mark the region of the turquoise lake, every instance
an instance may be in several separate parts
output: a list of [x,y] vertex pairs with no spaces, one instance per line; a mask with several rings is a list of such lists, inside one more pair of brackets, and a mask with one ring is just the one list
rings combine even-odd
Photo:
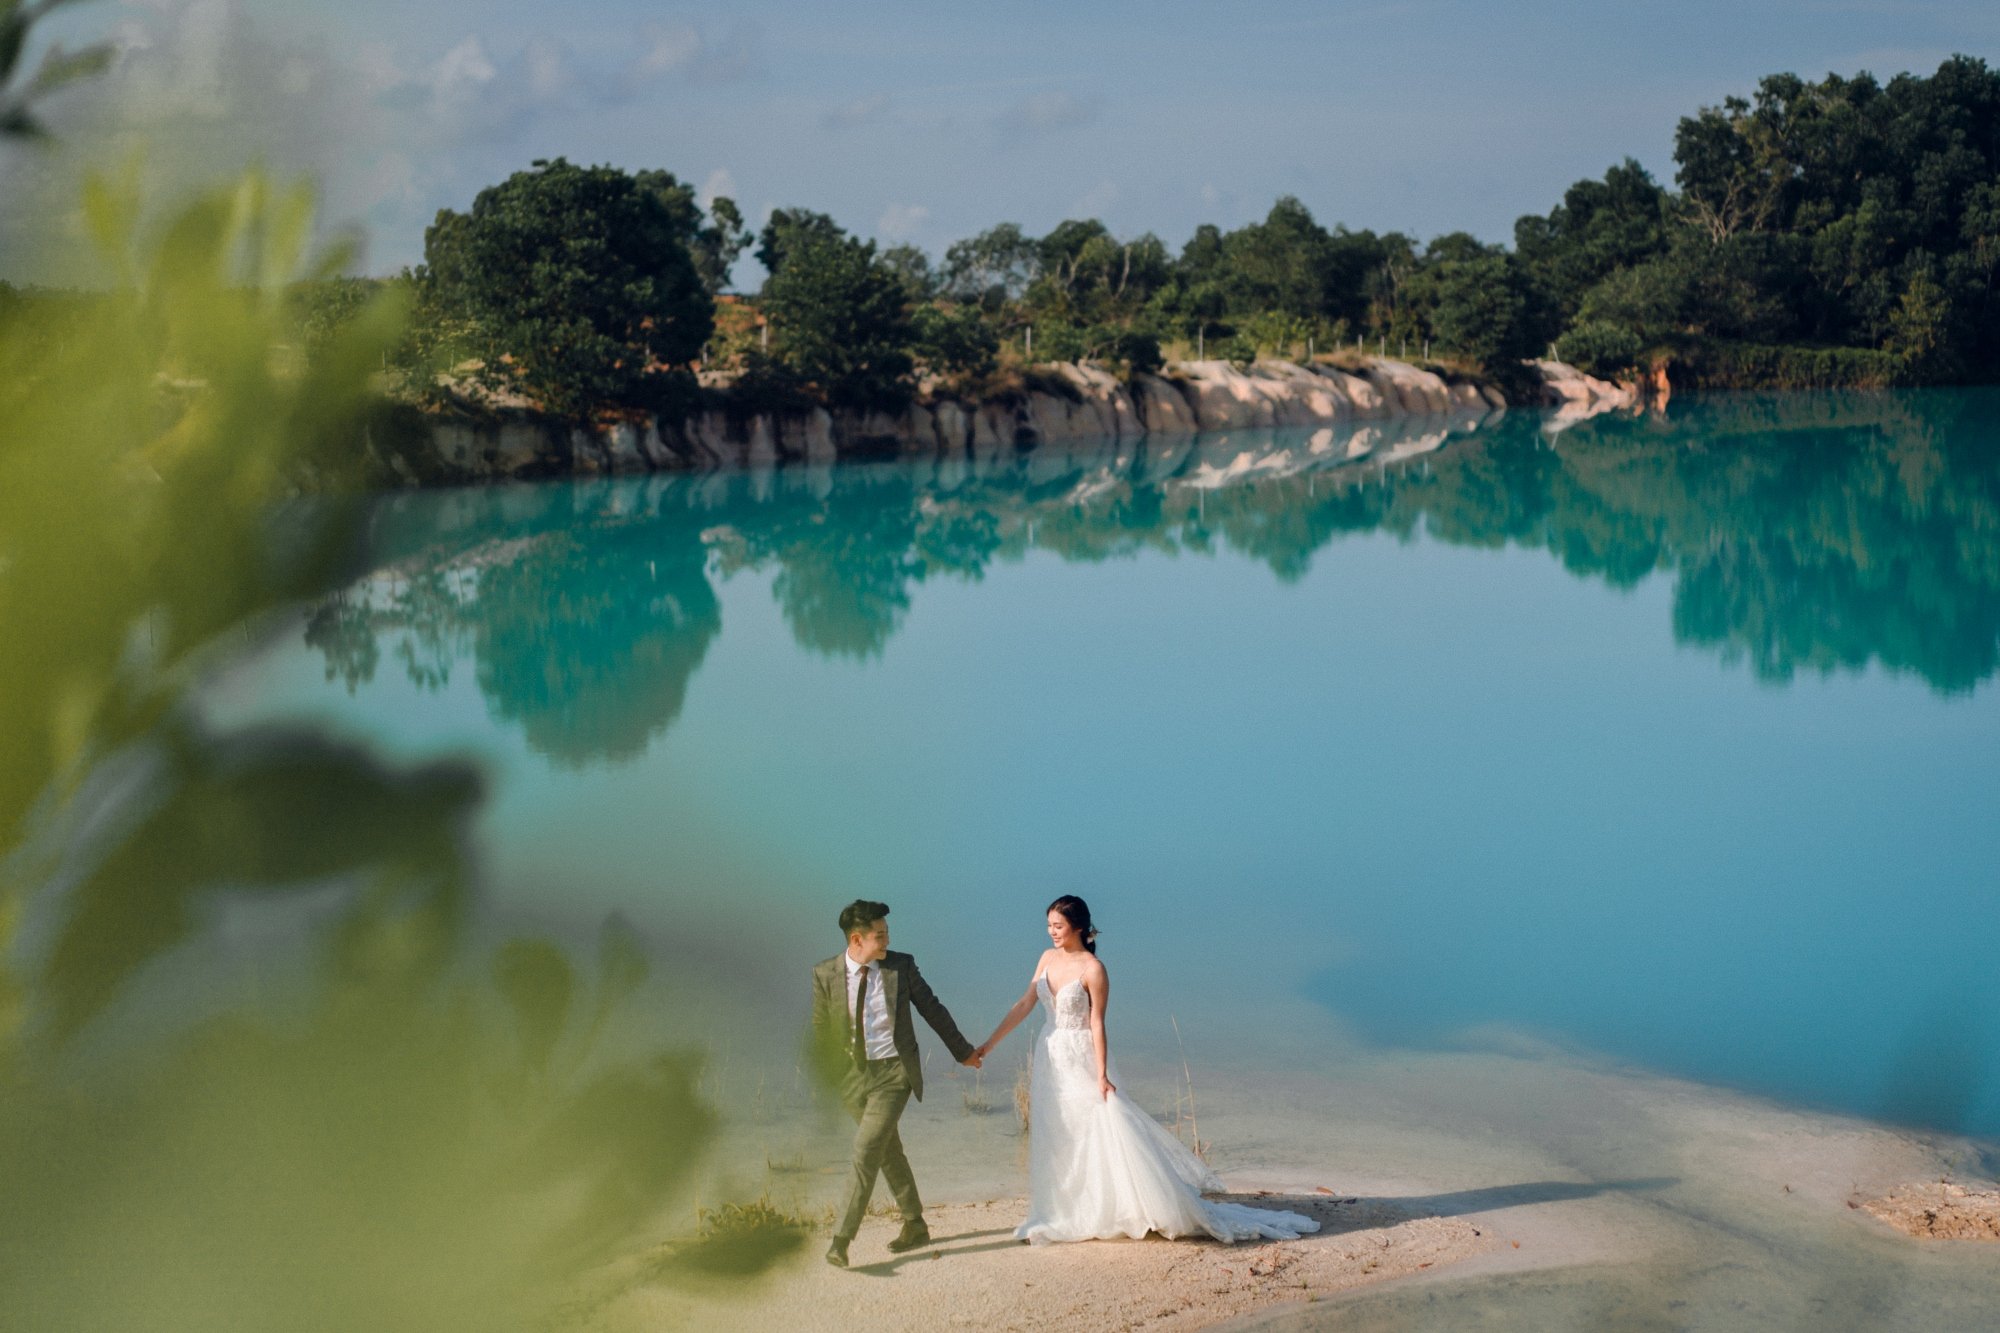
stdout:
[[481,834],[497,912],[559,927],[615,912],[770,986],[772,1014],[803,1006],[805,966],[837,948],[832,915],[858,894],[892,903],[892,928],[971,1030],[983,1031],[1027,981],[1048,899],[1072,891],[1091,900],[1132,1041],[1154,1040],[1169,1012],[1212,1048],[1237,1029],[1286,1049],[1256,1015],[1307,1001],[1372,1048],[1542,1047],[1883,1121],[2000,1140],[2000,392],[1710,397],[1650,417],[1395,424],[1038,449],[999,460],[893,461],[705,476],[559,482],[389,496],[372,505],[367,575],[255,668],[255,711],[311,714],[405,754],[472,751],[498,775]]

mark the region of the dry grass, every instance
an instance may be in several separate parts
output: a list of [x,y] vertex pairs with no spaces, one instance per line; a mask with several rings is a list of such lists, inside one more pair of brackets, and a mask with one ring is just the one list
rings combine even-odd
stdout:
[[961,1086],[962,1112],[969,1115],[983,1115],[988,1113],[994,1108],[984,1092],[982,1070],[974,1070],[971,1087]]
[[670,1265],[690,1272],[718,1276],[758,1273],[802,1246],[808,1234],[827,1225],[826,1219],[776,1205],[767,1194],[745,1203],[725,1203],[713,1209],[697,1208],[695,1238],[671,1250]]
[[1177,1090],[1174,1108],[1173,1131],[1199,1159],[1206,1161],[1209,1143],[1200,1137],[1195,1094],[1189,1065],[1176,1016],[1170,1015],[1183,1068],[1183,1083]]

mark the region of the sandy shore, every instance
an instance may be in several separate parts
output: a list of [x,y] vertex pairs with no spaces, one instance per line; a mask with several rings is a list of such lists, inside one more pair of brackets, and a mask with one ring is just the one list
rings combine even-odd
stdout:
[[904,1255],[891,1255],[883,1246],[895,1233],[894,1218],[872,1219],[853,1245],[851,1268],[839,1272],[819,1260],[825,1237],[815,1234],[799,1260],[750,1292],[671,1274],[671,1250],[635,1257],[604,1277],[607,1297],[589,1314],[590,1326],[611,1330],[754,1327],[912,1331],[947,1327],[1004,1330],[1191,1330],[1286,1303],[1307,1301],[1447,1266],[1506,1241],[1465,1218],[1422,1216],[1400,1203],[1312,1191],[1226,1195],[1233,1201],[1305,1213],[1321,1223],[1321,1232],[1295,1241],[1226,1245],[1202,1241],[1145,1240],[1034,1247],[1012,1239],[1012,1230],[1026,1211],[1024,1198],[931,1207],[932,1246]]
[[[1877,1219],[1860,1201],[1913,1196],[1908,1184],[1950,1177],[1981,1189],[1992,1168],[1987,1145],[1896,1129],[1544,1051],[1346,1053],[1313,1069],[1288,1069],[1243,1041],[1208,1058],[1199,1129],[1213,1167],[1240,1200],[1313,1213],[1325,1229],[1295,1242],[1236,1246],[1156,1240],[1031,1247],[1011,1239],[1025,1208],[1025,1138],[1001,1069],[979,1084],[961,1071],[936,1070],[931,1098],[905,1115],[902,1133],[926,1196],[935,1245],[908,1257],[885,1251],[896,1225],[880,1195],[844,1273],[822,1263],[823,1231],[759,1283],[731,1287],[689,1278],[664,1261],[693,1226],[686,1213],[664,1219],[656,1239],[599,1272],[560,1324],[623,1333],[666,1328],[992,1329],[1453,1328],[1919,1329],[2000,1326],[2000,1244],[1914,1239]],[[769,1074],[741,1068],[716,1082],[718,1100],[757,1108],[737,1123],[702,1190],[709,1201],[765,1197],[783,1210],[823,1217],[844,1180],[848,1129],[837,1115],[777,1092]],[[1179,1065],[1131,1055],[1127,1086],[1172,1126]],[[1308,1040],[1302,1013],[1290,1037]]]

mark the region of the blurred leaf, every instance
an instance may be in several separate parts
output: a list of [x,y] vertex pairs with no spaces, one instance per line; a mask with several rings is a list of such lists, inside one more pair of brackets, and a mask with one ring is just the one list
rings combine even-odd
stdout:
[[399,868],[430,886],[442,887],[461,875],[459,841],[482,792],[478,775],[465,765],[437,764],[401,771],[387,768],[358,748],[336,744],[311,731],[273,727],[217,739],[182,735],[172,747],[164,798],[74,889],[41,978],[51,1036],[66,1041],[101,1011],[144,966],[185,940],[195,924],[202,894],[226,887],[267,890],[300,887],[387,866]]
[[25,90],[25,96],[29,101],[52,92],[68,84],[103,72],[115,57],[115,50],[107,44],[99,44],[72,52],[65,51],[59,46],[51,49]]
[[0,0],[0,80],[9,77],[18,62],[25,43],[28,27],[28,20],[20,14],[18,0]]
[[503,946],[494,962],[494,977],[502,995],[512,1009],[527,1066],[538,1073],[547,1069],[552,1051],[567,1019],[574,988],[574,977],[568,960],[556,946],[539,939],[514,939]]
[[567,1269],[603,1252],[657,1210],[661,1200],[679,1191],[697,1159],[698,1149],[714,1132],[716,1118],[695,1092],[701,1062],[693,1056],[663,1056],[642,1067],[618,1067],[602,1074],[558,1107],[530,1154],[536,1172],[549,1183],[562,1182],[576,1202],[565,1223],[551,1233],[548,1259]]
[[24,4],[17,0],[0,0],[0,136],[44,138],[47,132],[28,110],[33,101],[77,80],[99,73],[109,65],[115,52],[103,43],[71,54],[56,45],[45,56],[36,73],[19,92],[9,94],[8,85],[12,82],[33,26],[48,13],[75,0],[42,0],[37,4]]
[[601,1010],[610,1010],[634,993],[644,981],[649,969],[642,943],[636,931],[622,915],[614,913],[606,918],[600,933],[598,964],[598,1003]]

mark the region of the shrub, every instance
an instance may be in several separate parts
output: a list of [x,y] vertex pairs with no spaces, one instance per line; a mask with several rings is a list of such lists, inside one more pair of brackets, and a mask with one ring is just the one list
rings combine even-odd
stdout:
[[934,305],[924,305],[915,310],[911,320],[916,358],[936,374],[956,379],[979,379],[991,374],[997,363],[1000,342],[992,327],[975,307],[964,306],[948,309]]
[[1557,358],[1594,375],[1609,376],[1632,368],[1642,345],[1638,334],[1625,325],[1603,320],[1590,320],[1578,324],[1563,334],[1554,346]]

